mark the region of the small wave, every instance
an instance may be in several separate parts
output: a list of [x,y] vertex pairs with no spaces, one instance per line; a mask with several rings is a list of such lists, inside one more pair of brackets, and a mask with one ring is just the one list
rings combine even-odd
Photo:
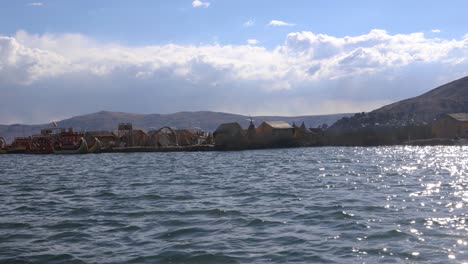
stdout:
[[15,257],[17,258],[12,258],[0,259],[0,263],[7,264],[31,264],[32,262],[28,260],[26,259],[28,258]]
[[0,223],[0,229],[24,229],[31,228],[31,225],[27,223],[20,223],[4,222],[5,223]]
[[170,251],[165,251],[160,254],[156,255],[148,256],[141,256],[133,259],[128,262],[131,263],[192,263],[202,263],[211,264],[228,263],[226,264],[235,263],[240,263],[236,258],[219,253],[192,252],[186,253],[188,252]]
[[[368,205],[370,206],[356,207],[356,210],[363,212],[385,212],[388,210],[383,206],[374,206]],[[353,208],[355,208],[354,206]]]
[[336,229],[341,230],[364,230],[368,229],[368,226],[364,224],[355,222],[354,221],[352,222],[348,222],[335,224],[333,227]]
[[60,240],[62,239],[76,241],[89,240],[90,237],[91,239],[91,236],[85,233],[81,232],[69,231],[65,231],[67,232],[62,232],[48,237],[47,240]]
[[[230,216],[230,217],[234,216],[238,216],[238,217],[243,215],[242,212],[235,210],[227,210],[216,208],[217,209],[201,210],[194,211],[194,213],[199,214],[205,214],[213,216]],[[190,212],[189,214],[191,214]]]
[[178,195],[172,198],[175,200],[181,200],[179,201],[191,200],[196,199],[196,197],[192,195]]
[[23,205],[25,206],[21,206],[14,209],[16,211],[21,211],[34,212],[38,212],[39,210],[39,209],[35,207],[29,206]]
[[106,197],[104,198],[108,197],[113,198],[118,196],[118,195],[112,192],[108,191],[103,191],[99,193],[94,197]]
[[23,261],[25,262],[18,262],[11,260],[13,261],[9,263],[42,263],[59,264],[63,263],[78,264],[84,263],[86,262],[80,260],[69,254],[60,254],[56,255],[50,254],[44,254],[40,255],[35,255],[29,256],[26,258],[18,258],[18,260]]
[[24,240],[33,239],[35,236],[31,234],[17,233],[16,234],[12,234],[4,236],[1,238],[2,242],[11,241],[20,240]]
[[376,240],[389,239],[398,238],[411,237],[411,235],[405,232],[398,230],[392,229],[394,230],[391,230],[383,232],[379,232],[368,235],[367,239],[370,240]]
[[92,210],[88,208],[77,208],[73,209],[67,214],[75,216],[82,215],[88,215],[92,213]]
[[354,217],[354,214],[349,213],[345,211],[339,210],[341,211],[334,211],[326,213],[318,214],[317,214],[316,218],[320,219],[324,219],[332,221],[339,220],[344,220],[349,219]]
[[276,243],[287,246],[304,244],[305,243],[309,241],[296,235],[290,235],[292,234],[288,235],[275,236],[274,239],[276,242]]
[[188,237],[192,237],[207,233],[210,231],[208,230],[203,228],[195,227],[192,227],[188,228],[183,228],[170,231],[162,233],[157,237],[162,238],[171,238]]
[[145,194],[147,195],[143,195],[135,198],[140,198],[150,200],[158,200],[163,198],[162,196],[155,194]]
[[187,262],[190,263],[208,263],[206,264],[213,263],[239,263],[236,258],[232,257],[222,254],[214,254],[206,253],[204,254],[198,254],[187,258]]
[[55,224],[43,226],[44,227],[50,229],[72,229],[85,227],[87,225],[80,223],[71,221],[65,220],[67,221],[62,221]]
[[133,225],[130,225],[128,226],[117,228],[110,229],[105,232],[111,233],[118,232],[135,232],[141,230],[141,228],[137,226]]
[[284,222],[276,221],[274,221],[264,220],[256,218],[248,222],[247,226],[254,227],[269,227],[273,226],[284,225]]
[[264,255],[263,258],[267,259],[270,261],[268,262],[277,263],[288,263],[292,262],[303,263],[333,263],[333,261],[324,258],[320,256],[314,254],[310,255],[309,254],[305,254],[302,252],[290,250],[286,250],[284,251],[280,251],[273,254]]

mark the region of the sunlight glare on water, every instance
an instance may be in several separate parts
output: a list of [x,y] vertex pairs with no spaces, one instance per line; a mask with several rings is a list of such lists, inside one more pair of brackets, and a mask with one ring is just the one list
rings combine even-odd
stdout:
[[375,148],[307,148],[228,152],[104,154],[79,156],[0,156],[0,211],[0,262],[77,263],[89,262],[110,263],[150,263],[161,262],[184,263],[317,263],[392,262],[461,263],[468,259],[467,203],[468,199],[467,147],[379,147]]

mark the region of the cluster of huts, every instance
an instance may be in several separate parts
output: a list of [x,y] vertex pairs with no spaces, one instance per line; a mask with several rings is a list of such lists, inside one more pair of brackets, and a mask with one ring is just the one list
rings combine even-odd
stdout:
[[247,129],[243,129],[240,124],[236,122],[232,123],[226,123],[222,124],[214,131],[213,136],[216,148],[221,149],[238,149],[261,148],[286,147],[309,146],[316,145],[319,143],[320,135],[319,131],[314,131],[306,128],[305,124],[303,123],[299,126],[293,124],[292,126],[286,122],[282,121],[269,121],[263,122],[256,128],[252,121],[251,122]]
[[147,132],[140,129],[133,129],[132,123],[124,123],[119,125],[117,133],[110,131],[99,131],[75,132],[72,128],[66,129],[54,127],[50,128],[42,129],[40,134],[27,137],[16,137],[12,143],[8,145],[4,139],[0,136],[0,154],[8,153],[13,154],[19,153],[36,154],[78,154],[104,152],[132,152],[145,151],[198,150],[205,150],[207,146],[213,146],[211,134],[197,130],[187,129],[176,129],[169,127],[164,127],[160,129]]
[[202,131],[190,129],[177,129],[169,127],[164,127],[157,130],[153,130],[146,132],[140,129],[133,129],[132,123],[119,124],[117,134],[111,131],[90,131],[84,133],[84,138],[88,143],[92,144],[96,139],[100,141],[102,149],[136,148],[138,147],[155,148],[183,147],[187,146],[208,145],[213,143],[211,134]]
[[[188,129],[177,129],[169,127],[165,127],[147,132],[140,129],[134,129],[131,123],[123,123],[119,124],[117,132],[109,131],[97,131],[75,132],[71,129],[67,130],[58,128],[43,129],[40,135],[16,138],[10,146],[0,137],[0,150],[4,153],[28,153],[37,154],[60,153],[81,153],[114,152],[166,151],[201,150],[228,150],[262,148],[309,146],[316,145],[319,141],[319,134],[305,127],[304,122],[301,126],[291,125],[282,121],[275,121],[263,122],[256,128],[252,121],[247,129],[243,129],[239,123],[225,123],[220,125],[212,134],[198,130]],[[87,149],[82,151],[84,143]]]
[[133,129],[132,124],[120,124],[118,130],[117,134],[109,131],[96,131],[86,132],[84,135],[85,140],[91,145],[95,139],[99,140],[103,149],[118,149],[144,147],[149,148],[164,148],[179,147],[202,146],[212,146],[217,149],[246,149],[253,148],[286,147],[316,145],[318,141],[318,132],[307,129],[304,123],[299,126],[289,124],[282,121],[270,121],[261,123],[257,128],[251,121],[247,129],[243,129],[239,123],[235,122],[221,124],[211,135],[211,133],[188,129],[176,129],[169,127],[165,127],[147,132],[139,129]]

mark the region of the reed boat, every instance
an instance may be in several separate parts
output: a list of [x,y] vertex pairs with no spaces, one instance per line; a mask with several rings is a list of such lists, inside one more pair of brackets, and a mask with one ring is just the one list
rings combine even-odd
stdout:
[[2,137],[0,137],[0,154],[6,154],[7,152],[6,146],[7,148],[6,140]]
[[91,146],[89,147],[88,152],[89,153],[99,153],[101,150],[101,142],[96,138],[94,138],[94,142],[96,142]]

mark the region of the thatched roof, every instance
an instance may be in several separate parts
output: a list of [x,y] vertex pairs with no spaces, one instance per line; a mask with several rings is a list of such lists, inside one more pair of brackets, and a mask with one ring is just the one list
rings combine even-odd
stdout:
[[451,113],[453,114],[448,114],[449,117],[451,117],[456,120],[462,122],[467,122],[468,120],[468,113]]
[[266,121],[264,123],[273,128],[278,129],[291,129],[294,128],[287,123],[288,122],[281,121]]
[[116,137],[116,134],[110,131],[90,131],[85,133],[85,136],[98,137],[98,138],[109,137]]
[[239,123],[235,122],[231,123],[224,123],[218,126],[219,127],[215,130],[214,134],[228,134],[233,135],[238,133],[242,131],[242,128]]

